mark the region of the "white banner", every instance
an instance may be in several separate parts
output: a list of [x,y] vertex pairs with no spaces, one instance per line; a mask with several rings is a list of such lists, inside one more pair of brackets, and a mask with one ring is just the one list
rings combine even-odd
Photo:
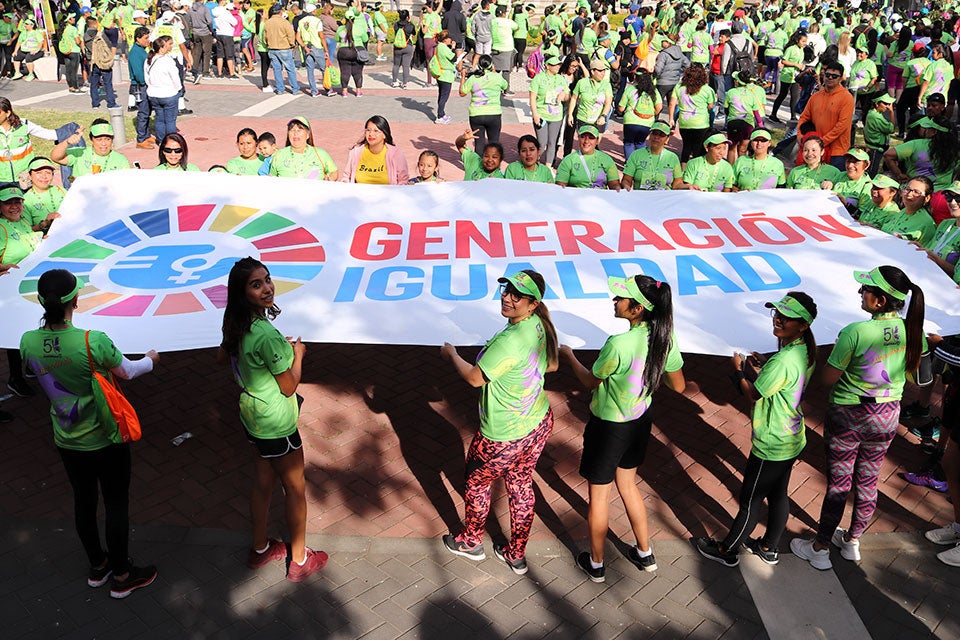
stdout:
[[2,347],[16,347],[22,332],[37,327],[42,313],[35,296],[37,278],[49,268],[67,268],[85,280],[75,324],[104,330],[128,353],[209,347],[219,344],[227,275],[236,258],[252,255],[267,264],[276,283],[280,331],[313,342],[405,344],[481,344],[501,327],[496,278],[528,267],[543,273],[550,289],[545,299],[563,342],[575,347],[599,348],[610,333],[623,332],[626,323],[613,317],[606,276],[644,273],[669,282],[674,290],[676,329],[682,351],[711,354],[776,349],[768,311],[762,304],[794,289],[808,292],[820,307],[814,330],[820,344],[832,343],[842,325],[865,318],[851,271],[886,264],[899,265],[926,293],[928,330],[960,333],[960,293],[941,270],[907,243],[855,223],[828,193],[784,190],[728,194],[688,192],[607,192],[510,181],[457,182],[413,187],[381,187],[204,173],[178,174],[134,170],[82,178],[70,190],[47,240],[10,275],[0,278],[4,323]]

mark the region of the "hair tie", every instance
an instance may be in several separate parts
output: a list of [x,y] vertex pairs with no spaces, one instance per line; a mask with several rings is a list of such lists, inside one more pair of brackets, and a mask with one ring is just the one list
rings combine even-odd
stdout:
[[656,281],[656,285],[655,285],[658,290],[662,284],[661,281]]

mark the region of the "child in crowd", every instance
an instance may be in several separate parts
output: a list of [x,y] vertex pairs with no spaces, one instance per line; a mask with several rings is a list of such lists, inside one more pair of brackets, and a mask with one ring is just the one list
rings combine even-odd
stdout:
[[433,183],[443,182],[439,174],[439,157],[436,152],[429,150],[425,150],[419,155],[417,168],[418,170],[418,175],[409,179],[408,184]]
[[269,132],[263,132],[257,139],[257,152],[262,160],[261,165],[257,173],[262,176],[269,175],[273,156],[277,149],[275,136]]

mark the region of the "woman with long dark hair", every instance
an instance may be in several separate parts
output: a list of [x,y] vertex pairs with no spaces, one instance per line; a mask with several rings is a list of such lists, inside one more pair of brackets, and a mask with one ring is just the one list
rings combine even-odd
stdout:
[[158,149],[158,157],[159,163],[155,170],[197,171],[201,170],[196,165],[188,163],[188,148],[186,140],[180,133],[174,132],[166,135],[162,140]]
[[[702,556],[731,567],[739,564],[738,552],[742,546],[768,564],[777,564],[779,560],[779,543],[789,516],[788,487],[792,468],[806,444],[804,418],[801,400],[816,365],[817,345],[810,327],[817,315],[817,306],[809,295],[803,292],[791,291],[778,301],[764,304],[772,312],[773,334],[777,339],[777,352],[767,359],[757,352],[745,358],[739,353],[733,355],[734,380],[738,390],[754,405],[752,415],[752,443],[739,498],[739,510],[725,538],[719,540],[709,537],[696,538],[695,546]],[[766,528],[763,538],[752,538],[764,499],[768,505]]]
[[27,170],[30,163],[34,157],[34,148],[31,141],[31,136],[53,141],[57,140],[57,132],[40,126],[27,120],[20,118],[15,112],[9,99],[5,97],[0,97],[0,182],[17,182],[21,173]]
[[[839,548],[842,558],[851,561],[860,561],[859,538],[870,522],[876,507],[880,468],[899,425],[900,402],[907,372],[915,372],[919,366],[923,346],[924,292],[897,267],[884,265],[869,271],[856,271],[853,276],[860,285],[861,309],[871,315],[869,320],[853,323],[842,329],[819,379],[831,389],[824,430],[827,453],[827,489],[823,502],[815,540],[793,539],[790,546],[794,554],[821,570],[832,568],[829,550],[831,544]],[[850,489],[856,490],[850,530],[839,528]],[[908,294],[910,299],[905,320],[898,314],[906,305]]]
[[652,125],[661,111],[663,106],[661,98],[654,85],[653,78],[646,70],[640,69],[635,73],[635,82],[626,86],[618,106],[618,111],[623,115],[623,136],[624,158],[628,159],[633,152],[644,145]]
[[608,531],[610,490],[614,480],[638,544],[627,552],[627,559],[644,572],[658,569],[649,541],[646,512],[636,481],[637,469],[644,460],[652,425],[650,408],[653,394],[663,381],[674,391],[682,392],[686,386],[682,371],[683,362],[673,328],[672,299],[670,285],[645,275],[624,278],[608,277],[608,288],[613,296],[614,316],[629,321],[629,331],[608,338],[590,370],[581,364],[570,347],[565,345],[559,349],[582,385],[592,391],[589,420],[585,428],[579,473],[589,482],[589,512],[590,550],[579,553],[576,563],[595,582],[605,582],[604,543]]
[[405,156],[394,143],[389,123],[383,116],[375,115],[366,120],[364,135],[350,151],[344,170],[344,181],[366,184],[407,184],[409,177],[408,165]]
[[305,543],[307,511],[302,441],[298,431],[299,403],[296,391],[302,377],[302,363],[306,348],[300,339],[288,340],[270,323],[281,312],[274,300],[275,288],[266,265],[249,256],[236,262],[228,275],[227,298],[222,327],[223,338],[218,355],[218,362],[231,364],[235,379],[242,390],[240,397],[240,418],[248,440],[255,449],[255,477],[250,502],[253,536],[253,544],[248,553],[247,566],[254,569],[287,557],[287,546],[283,541],[269,538],[267,533],[271,496],[278,478],[283,487],[287,524],[291,538],[287,579],[297,583],[322,569],[328,560],[327,553],[307,548]]
[[716,92],[709,86],[707,70],[700,64],[692,64],[684,70],[680,81],[675,87],[669,101],[668,112],[669,125],[673,126],[675,113],[679,104],[679,114],[676,121],[683,144],[680,158],[682,163],[686,163],[690,158],[704,155],[703,141],[710,135],[710,114],[716,101]]
[[525,551],[534,516],[533,472],[552,429],[554,416],[544,389],[544,374],[557,369],[557,335],[542,297],[547,289],[543,277],[535,271],[525,270],[500,279],[500,313],[509,323],[482,348],[475,365],[461,358],[453,344],[445,343],[440,352],[443,359],[452,363],[459,376],[472,386],[482,389],[479,403],[480,427],[467,452],[464,527],[458,535],[447,534],[441,537],[445,550],[477,562],[485,558],[482,539],[491,502],[491,486],[494,480],[504,477],[509,503],[511,536],[508,545],[494,544],[494,554],[517,574],[525,574],[528,570]]
[[803,50],[807,43],[807,34],[803,31],[797,31],[790,39],[779,63],[780,69],[780,91],[772,107],[770,119],[775,122],[781,122],[778,116],[779,109],[789,93],[790,99],[789,105],[791,121],[796,119],[796,109],[801,87],[796,81],[796,75],[804,69],[804,57]]
[[[586,73],[579,59],[576,55],[568,55],[562,62],[558,73],[566,80],[568,86],[567,99],[562,102],[562,111],[564,115],[568,112],[570,99],[572,100],[573,90],[580,81],[585,78]],[[572,150],[576,129],[568,123],[566,117],[562,117],[563,127],[563,156],[569,155]]]
[[[359,62],[357,52],[360,47],[366,48],[366,41],[357,35],[358,30],[355,26],[355,20],[366,21],[358,10],[351,7],[346,10],[344,24],[337,30],[338,44],[336,55],[341,75],[341,96],[347,97],[351,77],[354,82],[356,98],[362,97],[363,75],[364,64]],[[362,33],[366,33],[365,27]]]
[[904,79],[904,67],[911,57],[912,39],[912,32],[909,26],[903,25],[896,40],[890,42],[886,49],[887,64],[886,73],[886,86],[888,94],[898,100],[905,86]]
[[169,133],[177,133],[176,121],[178,114],[178,101],[182,86],[178,67],[176,62],[170,54],[173,47],[173,37],[166,35],[161,35],[151,43],[151,50],[145,63],[144,74],[147,86],[147,95],[155,116],[156,139],[161,139]]
[[[100,587],[112,579],[110,594],[113,598],[125,598],[137,589],[148,586],[157,578],[155,566],[134,566],[129,556],[129,490],[131,474],[131,446],[121,441],[115,425],[105,424],[92,391],[94,371],[111,378],[132,379],[151,371],[159,360],[159,353],[150,349],[141,360],[131,361],[122,354],[107,335],[100,331],[86,331],[73,325],[73,316],[80,304],[80,293],[86,283],[62,268],[44,272],[37,282],[37,297],[44,310],[42,327],[25,333],[20,340],[20,353],[50,401],[54,440],[73,491],[75,528],[90,562],[87,584],[91,587]],[[97,514],[101,494],[104,502],[106,552],[101,545]]]
[[475,132],[474,148],[479,154],[488,142],[499,143],[502,124],[501,94],[509,88],[507,82],[499,72],[493,68],[493,57],[485,54],[480,56],[474,71],[462,74],[459,87],[459,96],[464,97],[470,96],[470,103],[468,107],[469,128]]
[[[921,137],[901,143],[886,150],[883,155],[884,164],[893,176],[903,182],[915,177],[928,177],[933,183],[935,191],[946,189],[952,182],[954,171],[960,159],[960,146],[953,123],[945,116],[939,115],[932,118],[921,119],[917,125],[922,129]],[[900,170],[900,161],[906,170]]]
[[393,54],[392,87],[406,89],[409,81],[410,69],[413,57],[415,46],[416,27],[409,21],[410,15],[409,10],[401,9],[398,13],[398,20],[394,27]]

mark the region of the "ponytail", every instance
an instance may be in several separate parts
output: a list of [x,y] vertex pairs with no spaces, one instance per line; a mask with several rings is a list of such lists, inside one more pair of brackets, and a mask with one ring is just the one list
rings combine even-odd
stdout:
[[37,293],[44,310],[42,320],[45,327],[62,324],[65,322],[66,310],[67,306],[77,295],[72,295],[66,300],[62,299],[83,286],[74,274],[64,269],[53,269],[43,273],[37,283]]
[[[918,369],[923,346],[923,328],[925,309],[924,295],[920,287],[911,281],[902,270],[893,266],[886,265],[877,267],[884,279],[894,288],[901,293],[910,293],[910,300],[905,320],[906,340],[906,367],[908,371],[914,371]],[[905,301],[898,299],[876,287],[872,287],[871,291],[878,296],[883,296],[887,301],[881,312],[900,311],[905,305]]]
[[[800,291],[790,291],[786,295],[792,298],[809,312],[812,319],[816,319],[817,315],[817,306],[810,295]],[[814,335],[810,326],[805,329],[802,335],[807,351],[807,362],[808,366],[812,366],[816,363],[817,345]],[[778,345],[779,348],[785,345]]]
[[669,284],[645,275],[636,275],[634,279],[641,292],[653,306],[652,310],[644,310],[642,320],[648,322],[650,326],[648,350],[643,375],[643,384],[647,393],[652,393],[660,386],[668,354],[672,345],[673,333],[672,293]]
[[534,281],[541,293],[541,300],[534,309],[534,313],[538,315],[544,328],[548,365],[558,362],[558,339],[556,330],[553,324],[547,307],[542,298],[546,291],[546,285],[543,276],[539,273],[533,270],[522,270],[526,274]]

